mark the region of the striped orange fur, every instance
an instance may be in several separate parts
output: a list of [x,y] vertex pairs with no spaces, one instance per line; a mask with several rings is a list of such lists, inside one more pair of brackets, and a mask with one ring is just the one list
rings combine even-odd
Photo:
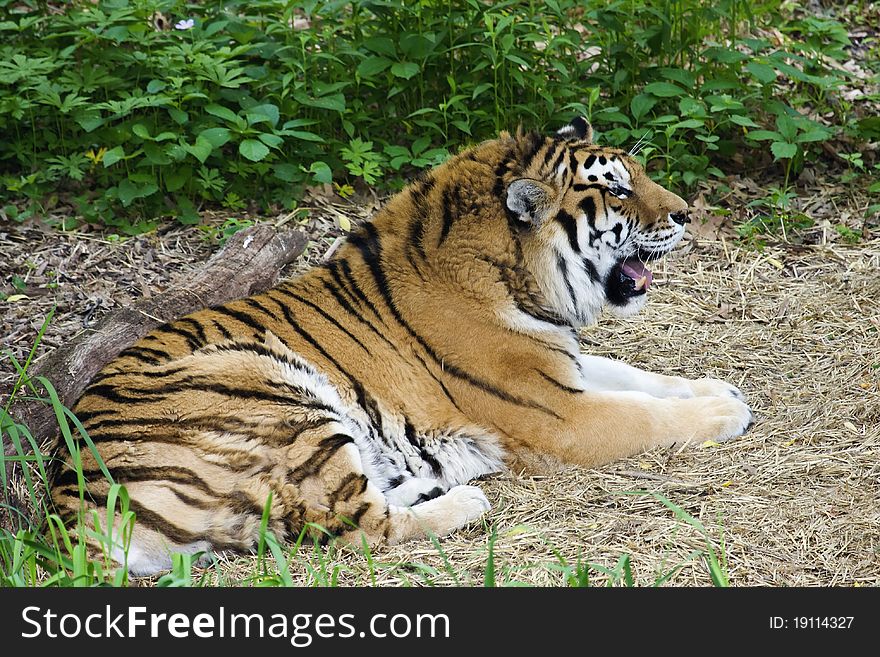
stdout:
[[[151,573],[170,565],[170,552],[252,548],[257,538],[263,506],[272,493],[270,527],[278,536],[298,532],[309,521],[349,540],[399,541],[453,530],[480,517],[490,505],[471,479],[511,466],[571,463],[593,466],[655,446],[700,439],[723,440],[742,433],[752,417],[737,388],[713,379],[689,380],[644,372],[617,362],[581,355],[575,328],[595,320],[604,307],[625,315],[642,307],[652,277],[645,263],[669,251],[684,233],[687,204],[651,181],[635,160],[622,151],[592,144],[589,124],[579,118],[554,135],[506,134],[467,150],[416,180],[352,235],[328,263],[255,296],[199,311],[159,328],[111,361],[90,385],[74,409],[116,481],[126,485],[137,519],[127,563],[132,573]],[[77,477],[67,464],[54,480],[53,501],[70,522],[81,512]],[[88,450],[83,450],[87,508],[102,508],[109,486]]]

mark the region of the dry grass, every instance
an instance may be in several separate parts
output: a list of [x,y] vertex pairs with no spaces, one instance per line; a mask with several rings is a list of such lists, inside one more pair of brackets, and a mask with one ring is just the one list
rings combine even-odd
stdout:
[[[481,484],[493,506],[485,522],[498,528],[495,555],[498,583],[512,580],[537,585],[561,584],[561,574],[546,564],[583,560],[612,569],[622,555],[630,555],[637,584],[645,584],[681,565],[670,584],[710,585],[707,566],[693,555],[706,547],[706,537],[648,494],[628,494],[634,491],[658,491],[704,523],[717,551],[724,551],[732,585],[880,585],[880,310],[880,241],[855,246],[778,244],[759,251],[721,241],[689,241],[659,267],[647,309],[640,316],[620,321],[609,318],[583,332],[585,352],[612,356],[654,371],[693,377],[709,375],[730,380],[747,394],[758,419],[748,435],[724,444],[682,449],[657,450],[596,470],[571,468],[553,477],[536,478],[510,473],[488,478]],[[0,235],[0,259],[7,258],[21,272],[25,240],[30,261],[48,260],[61,285],[54,293],[12,304],[4,302],[0,334],[13,336],[3,343],[19,356],[32,340],[47,308],[58,298],[58,318],[47,334],[46,345],[58,346],[82,326],[85,308],[111,308],[122,299],[166,283],[170,269],[183,276],[209,251],[195,233],[178,231],[118,244],[19,230]],[[484,527],[470,527],[440,541],[448,564],[429,540],[374,550],[377,584],[390,585],[422,582],[411,562],[434,568],[433,583],[481,583],[486,562],[488,533]],[[341,566],[340,584],[371,582],[364,555],[342,548],[329,554],[330,566]],[[255,573],[255,558],[222,556],[218,570],[224,583],[246,578]],[[308,224],[318,240],[301,267],[322,257],[335,235],[325,215]],[[305,584],[311,576],[301,562],[293,568],[294,581]],[[143,262],[143,249],[153,250],[152,264]],[[11,373],[3,370],[0,385],[11,382]]]

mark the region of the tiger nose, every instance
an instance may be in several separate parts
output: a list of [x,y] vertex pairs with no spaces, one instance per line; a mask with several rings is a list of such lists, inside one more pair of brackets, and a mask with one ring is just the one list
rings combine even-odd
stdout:
[[669,215],[673,222],[679,225],[683,225],[690,222],[690,218],[686,210],[674,212]]

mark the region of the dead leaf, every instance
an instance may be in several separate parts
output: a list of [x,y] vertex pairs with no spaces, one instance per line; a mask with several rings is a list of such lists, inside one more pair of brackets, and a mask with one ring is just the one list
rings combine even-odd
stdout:
[[733,305],[725,302],[720,302],[718,311],[703,320],[706,322],[715,323],[722,323],[728,321],[732,318],[734,307]]

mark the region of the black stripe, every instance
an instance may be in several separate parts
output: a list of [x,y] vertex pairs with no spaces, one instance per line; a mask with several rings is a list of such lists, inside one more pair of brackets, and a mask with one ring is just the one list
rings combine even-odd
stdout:
[[171,360],[172,356],[169,353],[159,350],[141,346],[133,346],[122,351],[118,357],[131,357],[149,364],[156,365],[160,364],[164,360]]
[[586,196],[579,202],[579,206],[586,216],[587,222],[591,228],[595,228],[596,214],[596,205],[592,196]]
[[212,320],[212,324],[220,333],[225,340],[231,340],[233,336],[224,326],[215,320]]
[[429,452],[427,451],[422,442],[417,435],[414,427],[407,417],[404,424],[404,434],[409,443],[418,450],[420,458],[431,468],[433,474],[439,477],[442,473],[442,467],[438,460]]
[[152,370],[144,370],[127,374],[134,376],[140,376],[148,378],[162,378],[180,373],[191,369],[187,365],[158,371]]
[[433,348],[412,327],[402,316],[395,306],[388,282],[381,264],[381,245],[377,230],[370,222],[363,226],[363,232],[352,236],[351,242],[361,253],[362,257],[372,273],[380,294],[394,317],[422,347],[442,371],[470,384],[495,397],[516,405],[541,411],[561,419],[553,410],[535,401],[521,399],[505,391],[490,383],[462,370],[439,356]]
[[264,343],[251,340],[236,340],[232,342],[210,346],[210,350],[218,352],[252,352],[271,359],[281,361],[295,369],[311,374],[316,374],[315,370],[303,361],[291,359],[288,355],[271,349]]
[[592,154],[586,158],[586,159],[584,163],[584,167],[587,171],[588,170],[592,167],[596,160],[596,155]]
[[[203,533],[195,533],[174,524],[155,512],[145,507],[133,498],[129,504],[129,509],[135,513],[137,524],[161,533],[167,538],[180,545],[186,545],[201,540],[206,540],[210,542],[213,548],[219,550],[230,549],[241,550],[250,547],[240,542],[230,542],[219,540],[213,536],[208,536]],[[97,507],[106,507],[107,497],[89,490],[90,496]]]
[[452,394],[440,378],[432,372],[424,358],[419,353],[413,353],[422,365],[425,371],[440,387],[448,401],[452,404],[454,408],[464,415],[465,415],[461,408],[458,405]]
[[[340,484],[332,491],[327,496],[331,509],[333,509],[344,489],[360,476],[364,476],[355,472],[351,472],[345,476]],[[347,496],[343,499],[347,499],[351,496]]]
[[410,226],[409,237],[406,250],[407,258],[413,268],[419,276],[423,278],[420,268],[418,263],[411,253],[414,248],[423,262],[426,258],[424,246],[425,217],[415,216]]
[[[554,141],[553,143],[549,145],[546,151],[543,159],[542,166],[545,171],[551,159],[554,155],[559,156],[559,143]],[[552,166],[550,170],[553,170]]]
[[289,309],[285,306],[279,306],[291,328],[304,340],[308,343],[341,373],[355,386],[356,381],[339,362],[324,349],[323,346],[299,325]]
[[567,147],[560,145],[557,156],[550,168],[548,172],[555,174],[562,162],[565,157],[568,150]]
[[149,390],[154,393],[160,393],[164,396],[181,392],[185,390],[207,392],[230,397],[235,397],[288,405],[293,403],[302,406],[335,413],[335,409],[321,402],[302,399],[302,396],[312,396],[309,392],[288,384],[270,382],[277,388],[288,388],[297,395],[296,397],[250,388],[237,388],[216,382],[213,378],[205,377],[186,377],[168,386]]
[[176,335],[184,338],[188,347],[192,350],[197,350],[201,345],[197,336],[191,332],[182,327],[177,324],[167,324],[157,328],[156,330],[165,334]]
[[561,209],[556,215],[556,219],[561,223],[567,234],[569,243],[572,250],[576,253],[580,253],[580,248],[578,242],[578,234],[577,223],[573,216],[566,211]]
[[316,452],[305,462],[291,471],[288,475],[288,480],[292,482],[297,483],[308,477],[315,475],[333,456],[340,448],[347,444],[354,444],[353,437],[343,434],[334,434],[319,442]]
[[350,313],[356,320],[363,324],[392,348],[395,352],[399,353],[396,346],[387,338],[371,323],[360,315],[337,290],[329,281],[324,281],[324,286],[334,297],[342,308]]
[[558,388],[566,392],[573,394],[580,394],[585,392],[585,390],[568,386],[562,383],[539,369],[535,368],[535,371],[546,380]]
[[458,196],[458,186],[454,191],[448,186],[443,190],[442,201],[442,217],[443,221],[438,242],[438,248],[443,244],[447,237],[454,221],[453,210],[453,195]]
[[572,177],[576,176],[578,168],[578,164],[576,155],[577,151],[574,149],[569,149],[569,165],[570,173]]
[[583,258],[582,261],[589,277],[593,281],[599,281],[601,277],[594,263],[588,258]]
[[557,253],[557,266],[560,272],[560,276],[565,282],[568,293],[575,311],[576,313],[578,311],[577,298],[573,287],[568,277],[567,264],[562,254]]
[[223,305],[211,307],[212,311],[228,316],[253,329],[258,334],[262,334],[266,332],[266,327],[260,323],[254,318],[247,313],[235,310]]
[[370,509],[371,504],[366,502],[362,503],[352,516],[350,520],[355,526],[359,526],[362,516]]
[[[244,303],[258,311],[262,312],[269,315],[271,317],[276,320],[281,320],[276,313],[262,304],[255,298],[248,298],[244,300]],[[275,290],[280,290],[280,287],[276,287]]]
[[[361,348],[369,354],[370,350],[353,334],[333,317],[315,304],[295,293],[276,287],[276,291],[309,307],[326,319],[343,332],[352,340],[358,344]],[[274,298],[273,302],[278,303]],[[283,307],[280,303],[278,307]]]
[[[360,305],[361,301],[356,296],[348,287],[341,275],[339,261],[334,260],[324,265],[329,273],[333,283],[336,285],[336,289],[346,297],[351,300],[352,304]],[[329,286],[331,281],[326,281],[325,285]],[[355,315],[354,311],[351,312]]]
[[434,499],[444,494],[445,493],[444,489],[438,486],[433,488],[429,491],[425,493],[420,494],[416,500],[414,505]]
[[[260,423],[249,423],[240,419],[213,415],[199,418],[189,418],[176,420],[171,426],[185,428],[195,427],[208,430],[231,431],[245,430],[249,431],[260,427]],[[157,425],[161,427],[169,427],[168,417],[159,417],[142,417],[108,418],[91,424],[90,419],[83,421],[86,429],[92,438],[98,440],[91,433],[93,432],[98,436],[98,432],[110,427],[141,426]]]
[[177,321],[187,323],[193,327],[196,333],[196,337],[200,345],[204,345],[208,343],[208,340],[202,324],[198,321],[191,317],[186,317]]
[[521,159],[521,167],[523,171],[528,170],[533,160],[545,142],[545,138],[536,132],[531,132],[525,137],[528,141],[527,150],[523,155]]
[[381,320],[385,322],[382,316],[374,305],[359,286],[354,276],[350,266],[347,260],[340,261],[340,266],[342,273],[346,278],[349,286],[354,294]]
[[106,400],[121,404],[141,404],[164,400],[164,395],[156,396],[145,395],[140,391],[136,397],[127,396],[116,386],[105,384],[97,384],[87,388],[82,398],[93,396],[99,397]]

